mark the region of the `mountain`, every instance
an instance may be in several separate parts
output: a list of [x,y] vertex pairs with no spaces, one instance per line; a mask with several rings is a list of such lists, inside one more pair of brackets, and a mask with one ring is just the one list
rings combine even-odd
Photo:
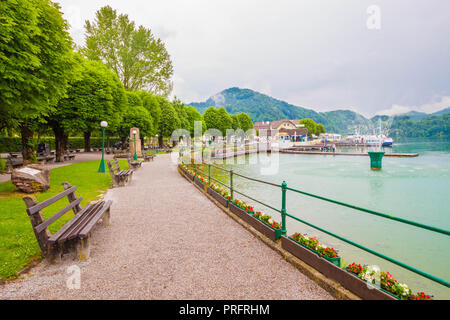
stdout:
[[446,108],[441,110],[433,113],[430,115],[442,115],[448,113],[450,113],[450,107],[448,107]]
[[219,107],[224,106],[228,113],[235,114],[242,112],[247,113],[254,122],[259,121],[271,121],[283,119],[295,119],[310,118],[319,123],[323,124],[328,132],[346,134],[353,131],[359,124],[362,130],[366,130],[373,127],[371,121],[358,113],[348,110],[339,110],[327,112],[317,112],[313,110],[293,105],[258,92],[248,89],[243,89],[235,87],[221,91],[203,102],[195,102],[188,104],[197,108],[200,113],[204,113],[207,108],[211,106]]

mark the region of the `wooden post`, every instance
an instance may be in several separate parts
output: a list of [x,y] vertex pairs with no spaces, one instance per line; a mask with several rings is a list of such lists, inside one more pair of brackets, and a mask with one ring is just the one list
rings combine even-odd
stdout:
[[[48,239],[51,235],[48,229],[49,228],[46,228],[38,234],[34,228],[41,224],[45,221],[45,219],[41,211],[39,211],[35,213],[29,216],[32,227],[39,245],[42,251],[42,252],[46,253],[48,248]],[[37,200],[32,196],[27,196],[23,197],[23,199],[24,203],[25,202],[27,209],[34,206],[38,204]]]
[[[72,202],[76,200],[77,198],[74,192],[67,195],[69,202]],[[79,204],[74,207],[73,206],[73,211],[75,215],[80,211],[81,211],[81,207],[80,204]],[[73,186],[68,182],[62,182],[62,184],[64,188],[65,191]]]

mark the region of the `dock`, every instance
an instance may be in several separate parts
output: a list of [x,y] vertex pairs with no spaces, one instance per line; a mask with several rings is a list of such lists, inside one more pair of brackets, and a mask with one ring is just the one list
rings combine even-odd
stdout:
[[[300,154],[321,155],[345,156],[368,156],[368,153],[360,153],[340,152],[336,152],[314,151],[304,151],[300,150],[284,149],[280,149],[279,152],[282,153]],[[420,155],[417,153],[386,153],[385,152],[384,157],[417,157]]]

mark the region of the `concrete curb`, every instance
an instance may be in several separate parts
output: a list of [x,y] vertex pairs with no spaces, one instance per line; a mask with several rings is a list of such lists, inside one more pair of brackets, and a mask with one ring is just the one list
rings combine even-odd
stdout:
[[[281,247],[281,242],[279,238],[276,242],[271,240],[255,229],[247,223],[238,217],[228,209],[225,208],[203,189],[199,187],[194,183],[191,183],[211,201],[231,218],[241,225],[261,241],[281,255],[285,260],[293,265],[297,269],[337,299],[344,300],[361,300],[361,298],[346,289],[340,284],[324,275],[290,253]],[[179,168],[179,174],[183,175]]]

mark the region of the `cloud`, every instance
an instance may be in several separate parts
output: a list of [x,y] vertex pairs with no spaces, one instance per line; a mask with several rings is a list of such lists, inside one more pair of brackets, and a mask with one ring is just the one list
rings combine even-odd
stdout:
[[415,111],[427,113],[433,113],[439,111],[448,107],[450,107],[450,96],[439,97],[439,101],[430,102],[419,106],[411,106],[393,105],[390,109],[381,110],[376,113],[378,115],[386,115],[390,116],[405,113],[412,111]]

